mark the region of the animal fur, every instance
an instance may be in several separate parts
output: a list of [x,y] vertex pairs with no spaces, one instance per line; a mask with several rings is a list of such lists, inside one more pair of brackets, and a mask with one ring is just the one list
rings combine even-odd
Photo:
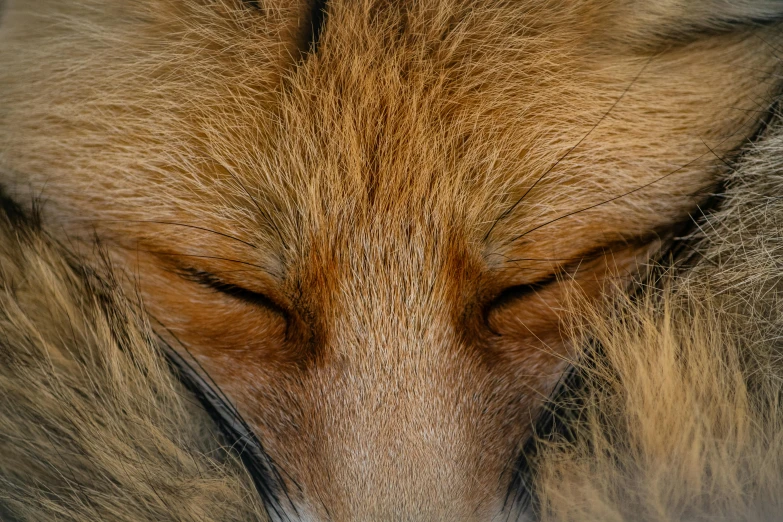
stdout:
[[[768,136],[751,149],[731,176],[721,208],[704,222],[693,250],[702,256],[689,270],[665,277],[669,285],[634,300],[622,299],[609,314],[590,315],[589,336],[603,346],[598,359],[583,367],[586,384],[560,408],[582,403],[572,441],[544,441],[535,483],[544,520],[779,520],[783,487],[783,420],[779,408],[781,383],[780,242],[783,184],[783,134],[775,122]],[[88,269],[14,210],[2,220],[0,251],[0,330],[3,334],[0,376],[2,442],[0,512],[4,520],[266,520],[264,511],[246,474],[220,441],[216,428],[170,371],[137,305],[127,299],[108,271]]]
[[0,456],[0,519],[12,521],[68,521],[105,520],[135,522],[143,520],[266,521],[266,513],[244,468],[224,444],[196,400],[184,390],[159,350],[137,301],[126,299],[110,271],[87,269],[13,208],[6,206],[0,224]]
[[701,221],[694,250],[699,257],[695,266],[664,276],[664,290],[648,291],[638,300],[624,299],[609,315],[589,315],[586,333],[602,347],[589,365],[581,365],[586,383],[578,393],[575,427],[576,441],[545,442],[537,482],[544,520],[686,520],[767,521],[783,519],[783,415],[781,411],[783,363],[781,296],[783,207],[783,129],[778,118],[765,139],[753,146],[729,177],[719,210]]
[[[524,0],[331,1],[317,23],[320,4],[302,1],[176,0],[101,1],[8,0],[0,36],[0,181],[21,205],[42,198],[47,233],[89,266],[102,263],[91,246],[96,234],[128,293],[138,286],[144,311],[116,296],[107,306],[151,326],[173,360],[188,354],[212,377],[207,408],[231,428],[227,434],[264,442],[253,446],[274,484],[255,478],[260,500],[270,509],[266,487],[291,501],[273,516],[321,520],[492,520],[518,516],[516,461],[544,402],[570,365],[596,360],[585,369],[587,411],[574,415],[576,439],[542,448],[535,470],[540,511],[544,517],[686,517],[764,509],[764,498],[710,503],[743,474],[760,438],[729,440],[744,412],[775,412],[763,358],[738,341],[765,339],[763,312],[776,307],[766,287],[730,300],[735,285],[709,290],[704,283],[755,261],[743,257],[723,271],[709,273],[704,260],[666,291],[591,317],[587,331],[564,335],[573,293],[594,307],[614,284],[637,274],[637,267],[668,248],[715,188],[743,143],[757,132],[780,89],[781,4],[776,1]],[[158,410],[185,430],[208,431],[193,459],[213,458],[245,485],[228,488],[238,498],[218,504],[258,514],[246,479],[204,415],[163,404]],[[669,390],[696,422],[667,432],[678,445],[727,439],[716,451],[674,453],[664,440],[646,441],[660,426],[635,421],[655,412],[650,390]],[[700,408],[720,384],[763,376],[748,387],[750,406],[733,402],[714,419]],[[667,460],[650,460],[658,455],[687,455],[693,474],[672,479],[677,491],[660,490]],[[17,495],[7,509],[72,508],[57,490],[48,497]],[[657,346],[667,349],[673,364],[662,373],[671,387],[653,386]],[[602,350],[582,357],[572,342],[584,334],[601,342]],[[90,301],[97,283],[77,270],[74,292]],[[726,256],[715,245],[721,235],[708,237],[698,248],[720,265]],[[157,372],[142,372],[154,389],[169,376],[147,342]],[[130,503],[181,513],[165,496]],[[122,451],[116,460],[86,458],[85,468],[125,464]],[[123,354],[105,338],[89,353]],[[749,231],[717,213],[742,239],[740,253]],[[102,415],[101,401],[83,401],[83,411]],[[17,476],[15,488],[50,483]],[[101,371],[75,362],[78,376]],[[762,295],[760,311],[740,305]],[[734,346],[724,358],[709,347]],[[92,479],[70,482],[91,491]],[[624,511],[620,499],[640,497]],[[120,432],[113,444],[135,439]],[[100,491],[85,498],[116,498]],[[706,367],[714,380],[697,379]],[[599,449],[610,446],[621,462]],[[153,455],[150,467],[168,462]],[[50,389],[34,384],[29,394]]]

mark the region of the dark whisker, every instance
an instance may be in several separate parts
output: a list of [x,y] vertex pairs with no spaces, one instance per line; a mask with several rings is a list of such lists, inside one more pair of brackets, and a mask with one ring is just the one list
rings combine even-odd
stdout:
[[121,223],[125,222],[132,223],[144,223],[176,226],[188,228],[207,232],[233,240],[243,244],[254,249],[258,249],[258,246],[254,244],[232,235],[214,230],[204,227],[183,223],[167,221],[149,220],[88,220],[91,222],[110,222],[108,223],[116,222]]
[[[203,367],[198,360],[170,329],[155,317],[151,315],[149,316],[168,333],[190,357],[196,365],[198,369],[206,378],[209,384],[229,409],[235,419],[242,421],[241,415],[239,412],[222,390]],[[167,347],[172,348],[168,344]]]
[[251,477],[269,515],[268,508],[272,509],[279,520],[285,521],[289,520],[281,506],[275,489],[280,489],[295,512],[296,508],[273,460],[265,451],[261,442],[233,404],[196,358],[169,328],[163,325],[155,316],[150,317],[158,324],[175,340],[195,364],[189,362],[162,337],[158,336],[169,362],[184,384],[199,400],[203,406],[220,428],[229,443],[230,447],[235,449]]
[[237,176],[226,165],[219,162],[220,165],[224,168],[226,172],[242,189],[250,199],[258,211],[260,215],[264,217],[266,221],[274,230],[280,241],[281,245],[286,245],[281,232],[272,218],[270,214],[262,209],[256,198],[254,198],[247,188]]
[[779,47],[771,43],[767,40],[755,32],[754,31],[753,36],[763,42],[767,47],[773,51],[773,56],[779,60],[782,58],[779,56],[783,50]]
[[244,265],[256,268],[263,271],[267,270],[266,268],[260,265],[239,260],[217,256],[212,256],[191,254],[187,254],[172,252],[150,250],[136,249],[136,251],[164,256],[177,257],[187,257],[196,258],[217,260],[230,262]]
[[720,161],[731,170],[733,170],[734,166],[729,163],[725,158],[721,156],[702,139],[703,140],[701,140],[704,146],[711,152],[714,157]]
[[548,168],[525,192],[510,208],[503,212],[499,218],[494,222],[484,237],[484,242],[488,239],[497,224],[508,216],[527,196],[537,185],[589,137],[596,129],[609,115],[616,107],[642,75],[654,58],[656,56],[651,56],[638,73],[612,105],[579,141],[569,149]]
[[[700,155],[694,159],[672,171],[669,172],[649,182],[628,191],[595,204],[562,215],[529,229],[511,240],[512,243],[539,229],[561,220],[615,201],[645,189],[669,177],[678,173],[699,161],[709,154],[715,154],[714,150],[707,146],[708,151]],[[731,138],[736,132],[720,141],[720,144]]]
[[534,227],[513,238],[511,242],[515,242],[533,232],[563,219],[582,213],[612,202],[642,190],[668,177],[685,168],[685,165],[676,170],[654,180],[648,183],[621,194],[595,204],[562,215]]

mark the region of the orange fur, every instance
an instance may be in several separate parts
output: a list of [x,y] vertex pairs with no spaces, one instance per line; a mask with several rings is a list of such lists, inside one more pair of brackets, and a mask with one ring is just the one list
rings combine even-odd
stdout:
[[[780,26],[740,22],[781,13],[777,2],[746,2],[718,9],[719,3],[633,0],[509,1],[493,0],[331,1],[317,46],[308,44],[310,8],[305,2],[263,0],[257,10],[237,0],[105,1],[9,0],[0,36],[0,179],[19,202],[42,196],[48,221],[57,235],[77,241],[98,233],[119,265],[135,275],[161,335],[191,351],[256,429],[274,460],[298,488],[297,501],[315,517],[357,521],[370,519],[487,520],[501,510],[513,462],[540,406],[562,373],[569,348],[559,329],[563,294],[574,283],[592,300],[603,294],[602,278],[631,273],[664,243],[717,182],[722,161],[756,130],[778,87]],[[256,302],[208,287],[211,281],[257,295]],[[504,300],[504,290],[551,280],[547,285]]]

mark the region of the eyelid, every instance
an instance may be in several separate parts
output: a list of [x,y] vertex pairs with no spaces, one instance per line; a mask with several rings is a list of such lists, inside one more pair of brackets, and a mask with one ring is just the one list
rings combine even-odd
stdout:
[[220,293],[255,306],[260,306],[271,310],[287,318],[288,315],[284,308],[279,305],[270,298],[264,294],[235,285],[221,280],[217,275],[201,270],[185,267],[178,267],[177,274],[182,278],[213,290]]
[[619,243],[627,247],[637,243],[645,243],[638,240],[630,242],[626,241],[601,245],[585,252],[572,259],[567,261],[560,265],[551,273],[532,282],[513,285],[505,288],[490,301],[487,307],[488,310],[498,307],[521,298],[529,296],[557,282],[566,277],[574,277],[583,265],[586,265],[598,260],[614,250]]
[[503,290],[494,298],[490,302],[487,308],[488,310],[499,307],[509,303],[529,296],[558,281],[558,274],[552,274],[534,282],[516,285],[508,287]]
[[565,262],[556,267],[553,272],[534,281],[510,286],[503,290],[493,301],[494,302],[504,294],[515,289],[522,289],[527,288],[527,292],[531,293],[559,280],[563,276],[571,276],[575,275],[583,264],[590,263],[606,255],[611,250],[610,246],[602,245],[586,252],[574,258],[568,259],[564,259]]

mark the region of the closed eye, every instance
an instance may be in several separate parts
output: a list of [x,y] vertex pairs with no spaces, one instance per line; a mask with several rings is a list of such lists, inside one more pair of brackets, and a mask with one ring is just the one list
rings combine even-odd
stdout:
[[286,318],[288,314],[285,310],[265,295],[224,281],[214,274],[201,270],[190,268],[178,268],[177,273],[185,279],[196,283],[211,289],[217,292],[254,306],[263,307],[277,313]]
[[[488,305],[487,310],[501,307],[514,301],[529,297],[549,286],[557,282],[565,277],[574,277],[579,270],[584,265],[588,265],[593,262],[604,256],[614,248],[617,248],[618,244],[612,243],[613,244],[603,245],[594,248],[568,261],[559,267],[552,273],[537,280],[530,283],[515,285],[502,290]],[[623,241],[623,246],[627,247],[628,243]]]
[[723,0],[704,0],[674,4],[666,9],[661,9],[648,0],[636,0],[634,10],[636,18],[628,27],[633,27],[632,32],[646,41],[644,45],[656,47],[663,46],[667,49],[691,43],[702,39],[739,31],[759,29],[783,23],[783,3],[778,0],[751,0],[747,2],[735,2]]
[[508,304],[513,301],[519,300],[530,296],[550,285],[558,280],[557,274],[552,274],[535,282],[513,286],[505,289],[496,297],[490,303],[488,309],[498,308]]
[[[579,275],[592,274],[601,279],[607,271],[619,274],[630,268],[626,264],[636,258],[637,254],[628,255],[623,252],[636,252],[640,250],[646,250],[652,245],[656,243],[660,236],[656,233],[648,233],[641,236],[620,241],[611,242],[594,247],[570,259],[562,259],[563,264],[555,268],[551,273],[532,282],[510,286],[504,289],[487,303],[483,310],[485,323],[489,325],[489,317],[495,311],[499,312],[508,307],[536,297],[552,298],[552,292],[556,290],[560,282],[567,281],[581,281],[590,285],[589,281]],[[512,261],[535,261],[535,259],[517,259]],[[543,291],[547,295],[539,295]]]

